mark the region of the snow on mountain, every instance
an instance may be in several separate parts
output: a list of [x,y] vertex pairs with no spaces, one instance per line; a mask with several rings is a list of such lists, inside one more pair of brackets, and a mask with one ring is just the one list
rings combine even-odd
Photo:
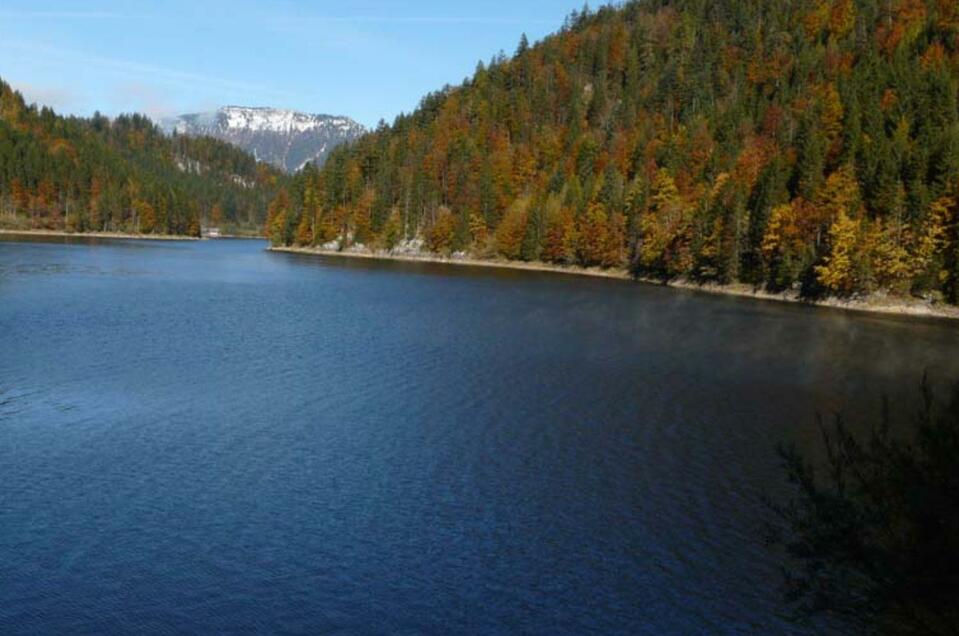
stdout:
[[365,128],[348,117],[309,114],[288,110],[268,108],[227,106],[212,112],[187,114],[161,121],[161,125],[167,133],[197,136],[208,135],[233,144],[253,154],[259,160],[270,163],[289,172],[298,171],[311,161],[321,165],[336,146],[351,141],[366,132]]

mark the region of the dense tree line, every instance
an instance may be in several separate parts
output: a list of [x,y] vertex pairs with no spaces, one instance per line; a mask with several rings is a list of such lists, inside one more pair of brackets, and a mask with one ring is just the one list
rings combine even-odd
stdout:
[[224,225],[233,229],[260,228],[279,176],[276,170],[257,164],[251,155],[212,138],[167,137],[147,118],[140,115],[124,115],[111,120],[98,114],[89,119],[59,116],[49,108],[26,104],[22,96],[0,80],[0,226],[78,231],[114,231],[140,233],[199,235],[201,224]]
[[532,47],[523,36],[514,56],[497,55],[461,85],[426,96],[417,110],[334,152],[322,170],[306,170],[272,203],[267,230],[277,244],[359,243],[387,250],[405,239],[421,238],[430,250],[588,266],[629,267],[639,275],[729,283],[739,281],[772,289],[848,295],[882,289],[956,298],[959,285],[959,240],[956,217],[959,200],[959,4],[952,0],[643,0],[573,13],[560,31]]

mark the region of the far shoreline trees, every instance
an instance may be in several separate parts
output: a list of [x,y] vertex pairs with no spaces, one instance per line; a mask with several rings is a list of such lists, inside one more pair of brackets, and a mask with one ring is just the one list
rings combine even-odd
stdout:
[[0,227],[15,229],[38,229],[71,232],[119,232],[137,234],[169,234],[199,236],[202,225],[225,226],[232,230],[256,231],[262,226],[267,205],[281,176],[275,169],[257,163],[251,155],[213,138],[167,137],[149,119],[141,115],[122,115],[111,120],[98,114],[89,119],[59,116],[49,108],[26,104],[22,96],[0,80]]

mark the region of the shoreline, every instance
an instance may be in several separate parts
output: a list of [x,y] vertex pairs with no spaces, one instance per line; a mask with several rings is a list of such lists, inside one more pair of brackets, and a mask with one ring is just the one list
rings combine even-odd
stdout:
[[77,237],[104,238],[134,240],[175,241],[198,241],[203,239],[194,236],[180,235],[138,234],[118,232],[70,232],[55,230],[39,230],[35,229],[25,230],[5,229],[0,227],[0,234],[5,235],[39,236],[58,237]]
[[828,298],[821,300],[808,300],[800,298],[793,292],[774,293],[763,291],[741,283],[726,285],[679,280],[665,281],[634,277],[625,269],[608,269],[553,265],[548,263],[467,258],[448,258],[430,255],[392,254],[384,252],[349,252],[310,247],[271,247],[267,251],[292,254],[419,263],[427,263],[553,273],[620,280],[711,294],[835,309],[855,312],[894,316],[959,320],[959,306],[936,305],[918,300],[894,297],[875,297],[864,300],[844,300],[836,298]]
[[204,237],[204,240],[216,240],[220,239],[239,240],[260,240],[264,241],[269,240],[264,236],[247,235],[237,234],[222,234],[215,237],[210,236]]

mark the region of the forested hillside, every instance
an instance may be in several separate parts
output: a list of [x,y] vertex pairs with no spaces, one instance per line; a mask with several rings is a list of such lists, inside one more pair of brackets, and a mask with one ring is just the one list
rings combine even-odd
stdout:
[[0,227],[23,229],[46,229],[82,232],[107,231],[153,234],[199,235],[202,224],[220,225],[236,230],[260,228],[280,174],[274,169],[256,163],[253,157],[225,143],[209,138],[167,137],[148,119],[140,115],[120,116],[112,121],[99,115],[89,119],[59,116],[50,109],[26,104],[21,95],[0,80]]
[[268,230],[275,244],[361,243],[382,250],[419,236],[431,251],[604,267],[629,266],[637,275],[728,283],[739,281],[774,290],[800,289],[807,295],[853,295],[881,289],[956,300],[959,279],[957,221],[959,166],[959,4],[954,0],[641,0],[614,8],[575,12],[558,33],[531,47],[523,37],[513,57],[497,56],[461,85],[427,96],[417,110],[335,152],[321,171],[307,170],[272,203]]

